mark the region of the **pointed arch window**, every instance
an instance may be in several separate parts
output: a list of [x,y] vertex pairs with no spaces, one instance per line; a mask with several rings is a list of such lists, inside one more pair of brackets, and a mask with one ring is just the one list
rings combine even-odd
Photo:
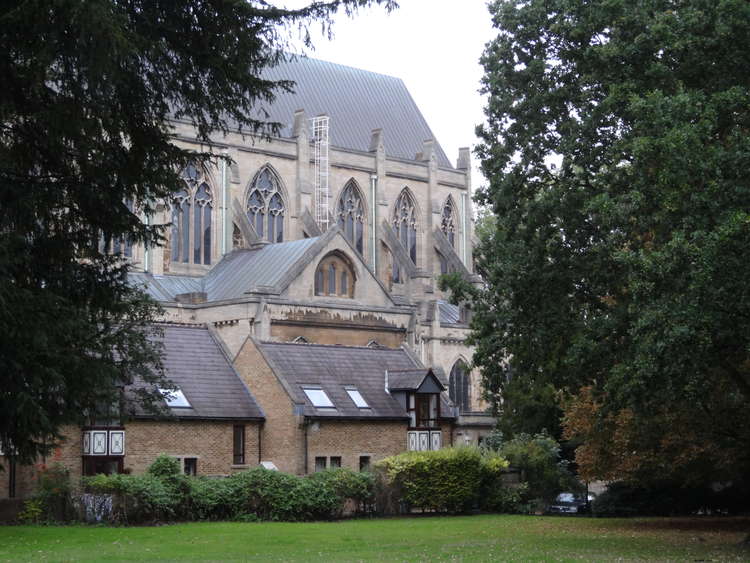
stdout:
[[415,203],[409,191],[405,188],[401,193],[398,198],[395,205],[392,223],[398,237],[404,247],[407,251],[413,263],[416,264],[417,258],[417,216]]
[[362,195],[356,183],[351,179],[344,188],[339,201],[337,213],[337,222],[345,236],[357,250],[361,254],[363,253],[364,243],[364,208]]
[[451,246],[455,248],[456,220],[455,205],[451,196],[448,196],[442,210],[441,221],[441,230],[449,241]]
[[259,172],[254,180],[246,202],[246,210],[248,219],[255,229],[258,236],[274,243],[283,241],[285,207],[277,178],[270,169],[266,167]]
[[184,184],[183,188],[173,195],[171,202],[171,261],[176,262],[210,265],[211,261],[213,196],[204,171],[197,165],[192,163],[187,165],[182,174]]
[[465,362],[459,359],[451,370],[449,378],[449,395],[454,404],[459,408],[459,412],[470,412],[470,373]]

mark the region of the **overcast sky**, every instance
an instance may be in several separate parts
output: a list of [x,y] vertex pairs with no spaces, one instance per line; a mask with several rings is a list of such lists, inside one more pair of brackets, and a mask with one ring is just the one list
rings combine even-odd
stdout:
[[[334,37],[330,42],[319,34],[313,36],[315,51],[306,51],[312,57],[402,78],[451,162],[455,165],[459,147],[476,145],[477,141],[474,131],[475,126],[483,121],[483,100],[477,91],[483,71],[478,61],[485,44],[494,36],[485,0],[398,0],[400,8],[388,14],[381,6],[363,9],[351,19],[339,14],[333,27]],[[306,0],[276,0],[274,4],[296,7],[306,4]],[[482,182],[474,161],[473,183],[475,188]]]

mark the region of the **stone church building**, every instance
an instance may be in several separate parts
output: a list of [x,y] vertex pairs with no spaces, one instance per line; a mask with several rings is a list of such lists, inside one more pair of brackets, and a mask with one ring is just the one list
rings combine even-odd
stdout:
[[[163,305],[165,368],[179,390],[165,398],[172,417],[156,420],[136,411],[123,421],[69,431],[70,438],[47,461],[62,461],[74,475],[116,471],[141,472],[160,452],[179,457],[187,474],[223,475],[260,464],[300,474],[338,465],[362,470],[383,457],[409,449],[430,449],[478,442],[494,425],[481,398],[478,376],[467,368],[473,352],[465,343],[468,331],[466,311],[449,303],[436,284],[440,273],[457,272],[477,283],[472,271],[473,223],[469,148],[460,149],[455,163],[443,151],[403,83],[397,78],[317,60],[300,58],[268,70],[268,78],[294,80],[295,93],[279,92],[273,105],[264,108],[282,127],[279,135],[269,140],[233,133],[215,140],[212,150],[230,157],[205,168],[192,165],[183,171],[184,188],[162,204],[156,221],[171,225],[165,247],[147,248],[122,241],[114,249],[132,263],[131,279]],[[19,467],[0,475],[0,497],[28,495],[33,470]],[[174,142],[187,149],[202,150],[189,123],[174,122]]]

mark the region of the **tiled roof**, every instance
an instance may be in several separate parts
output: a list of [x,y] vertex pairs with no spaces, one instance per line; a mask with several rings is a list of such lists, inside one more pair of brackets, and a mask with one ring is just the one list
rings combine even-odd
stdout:
[[422,369],[396,370],[389,370],[388,375],[388,386],[390,390],[407,390],[412,391],[418,389],[430,371],[429,369],[424,368]]
[[[403,349],[397,349],[268,342],[259,342],[258,346],[293,397],[295,403],[303,406],[303,415],[319,417],[371,418],[388,418],[405,419],[407,415],[404,408],[385,390],[385,370],[422,368]],[[323,409],[314,407],[303,391],[304,385],[317,386],[323,389],[334,404],[335,409]],[[355,387],[371,408],[359,409],[346,392],[346,386]]]
[[[222,349],[206,327],[193,326],[165,325],[161,327],[163,332],[163,360],[166,376],[184,393],[192,408],[169,408],[170,413],[179,418],[208,419],[252,419],[263,418],[262,411],[235,371]],[[143,411],[136,411],[136,415],[147,416]]]
[[[271,80],[291,80],[295,82],[294,92],[277,91],[273,105],[261,104],[270,115],[268,120],[283,123],[281,134],[286,137],[291,137],[295,110],[303,108],[308,119],[325,113],[330,117],[330,141],[332,146],[365,152],[369,151],[372,129],[383,129],[385,151],[388,156],[411,160],[415,160],[415,154],[423,151],[423,141],[434,138],[433,133],[411,96],[402,79],[316,59],[299,57],[264,71],[264,77]],[[453,168],[440,145],[436,141],[436,154],[439,166],[446,168]]]

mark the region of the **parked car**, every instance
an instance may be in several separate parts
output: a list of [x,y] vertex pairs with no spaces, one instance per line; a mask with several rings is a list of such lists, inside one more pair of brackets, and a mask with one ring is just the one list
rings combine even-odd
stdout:
[[569,492],[563,492],[558,495],[553,503],[548,505],[545,512],[549,514],[578,514],[590,512],[590,504],[594,499],[594,494],[590,493],[586,495]]

